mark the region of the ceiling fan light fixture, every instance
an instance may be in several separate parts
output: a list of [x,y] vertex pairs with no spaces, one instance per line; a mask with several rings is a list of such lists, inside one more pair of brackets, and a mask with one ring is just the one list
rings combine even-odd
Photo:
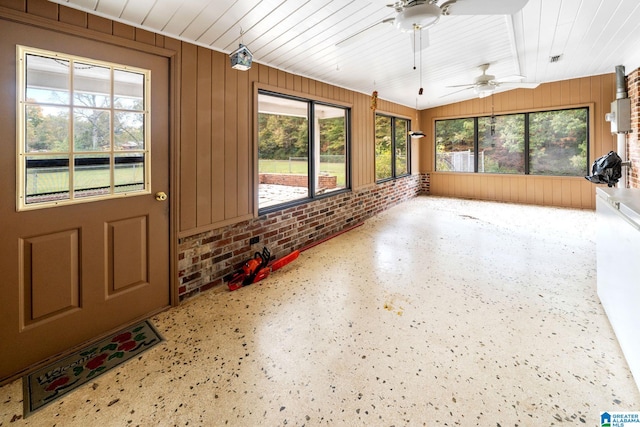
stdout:
[[407,32],[411,32],[415,30],[422,30],[430,27],[436,24],[439,20],[442,14],[440,7],[434,4],[426,2],[424,3],[405,8],[396,15],[395,20],[395,25],[400,31]]
[[487,84],[488,85],[478,85],[474,87],[474,90],[476,94],[486,96],[490,94],[495,90],[495,86]]

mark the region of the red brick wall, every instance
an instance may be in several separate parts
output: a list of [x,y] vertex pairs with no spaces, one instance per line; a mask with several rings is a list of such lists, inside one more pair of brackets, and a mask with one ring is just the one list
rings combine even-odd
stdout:
[[[264,215],[254,219],[211,231],[180,239],[178,244],[179,260],[179,296],[181,300],[194,296],[202,291],[212,288],[222,291],[227,289],[222,279],[225,275],[239,268],[251,255],[266,245],[274,256],[279,257],[318,241],[359,223],[397,204],[423,193],[429,193],[429,175],[415,175],[376,185],[363,190],[340,194]],[[259,244],[249,245],[249,239],[256,236],[260,238]]]
[[640,128],[640,69],[637,69],[628,76],[627,83],[628,89],[628,95],[631,100],[631,112],[632,132],[627,137],[627,159],[632,161],[632,168],[625,168],[628,172],[628,177],[629,187],[634,188],[640,188],[640,142],[639,138]]

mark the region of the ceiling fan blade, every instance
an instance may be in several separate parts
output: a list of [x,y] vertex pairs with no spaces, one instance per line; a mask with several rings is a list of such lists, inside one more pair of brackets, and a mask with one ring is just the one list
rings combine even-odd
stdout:
[[470,84],[451,85],[445,87],[449,88],[453,88],[462,87],[468,88],[475,86],[475,84],[473,83],[468,83]]
[[534,89],[538,87],[540,83],[536,82],[502,82],[498,85],[502,87],[517,88]]
[[389,18],[371,25],[337,42],[335,46],[339,48],[346,47],[364,39],[371,34],[372,30],[374,30],[379,26],[383,24],[392,23],[393,25],[393,18]]
[[[466,85],[467,87],[441,96],[438,98],[442,98],[446,97],[462,92],[473,88],[475,86],[471,85]],[[452,86],[447,86],[450,87],[454,87]]]
[[451,0],[442,4],[442,8],[447,11],[449,15],[511,15],[519,11],[527,4],[528,0]]
[[540,83],[538,82],[522,82],[517,84],[517,87],[521,88],[534,89],[538,87]]
[[403,10],[406,5],[404,1],[399,0],[394,3],[385,5],[388,7],[393,8],[397,11],[395,12],[401,12],[399,11]]
[[494,80],[499,83],[512,82],[517,82],[521,80],[526,78],[526,76],[518,75],[512,75],[511,76],[507,76]]

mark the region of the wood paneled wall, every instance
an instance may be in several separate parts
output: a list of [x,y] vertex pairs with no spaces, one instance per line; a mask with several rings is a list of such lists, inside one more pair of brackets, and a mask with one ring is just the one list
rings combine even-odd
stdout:
[[492,104],[496,114],[561,108],[588,105],[591,112],[589,158],[588,163],[590,167],[593,160],[610,151],[616,149],[616,137],[610,133],[610,125],[604,121],[605,114],[610,111],[610,104],[615,98],[615,73],[543,84],[534,90],[521,89],[504,92],[485,98],[472,100],[421,111],[419,117],[424,131],[427,136],[420,152],[420,171],[430,175],[430,194],[437,195],[565,207],[595,209],[595,186],[581,177],[552,177],[497,174],[476,174],[445,172],[435,172],[435,133],[434,124],[436,119],[479,116],[491,114]]
[[[175,102],[173,114],[171,118],[174,145],[173,156],[175,175],[171,196],[178,201],[175,214],[177,233],[180,238],[246,220],[254,216],[257,197],[254,178],[257,172],[255,156],[253,96],[255,83],[265,84],[306,98],[338,102],[351,106],[351,133],[352,187],[356,190],[375,184],[374,153],[374,113],[370,106],[370,96],[309,79],[256,63],[246,72],[230,69],[228,55],[116,22],[43,0],[0,0],[2,16],[24,20],[25,14],[34,25],[51,26],[82,37],[89,37],[141,50],[147,50],[153,47],[172,52],[171,89]],[[416,110],[379,99],[378,110],[417,120]]]
[[[179,85],[180,89],[179,200],[179,236],[185,236],[249,219],[256,214],[257,191],[255,178],[257,174],[254,105],[255,85],[310,99],[339,103],[351,107],[352,130],[351,134],[352,186],[357,189],[374,184],[374,115],[369,96],[289,73],[261,64],[254,63],[251,69],[243,72],[231,69],[227,55],[189,44],[167,39],[165,46],[181,52]],[[413,109],[382,100],[377,104],[380,111],[408,117],[416,121],[417,112]]]

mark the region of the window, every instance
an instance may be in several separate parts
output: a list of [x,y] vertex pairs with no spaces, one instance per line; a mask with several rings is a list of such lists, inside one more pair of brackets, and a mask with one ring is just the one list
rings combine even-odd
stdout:
[[451,120],[442,120],[436,122],[436,171],[474,172],[475,146],[474,141],[475,127],[475,123],[474,119],[455,119]]
[[540,175],[548,175],[571,176],[588,174],[588,125],[588,112],[586,108],[532,113],[529,116],[529,143],[530,173]]
[[348,189],[350,185],[348,163],[349,109],[316,101],[281,95],[261,90],[258,94],[258,140],[259,210],[274,209],[287,205]]
[[525,115],[521,114],[503,115],[492,117],[484,117],[478,118],[478,172],[494,173],[525,174],[525,161],[524,150],[525,136],[524,119]]
[[583,176],[587,173],[588,145],[588,107],[568,109],[460,119],[436,120],[436,171],[442,171],[567,176]]
[[376,114],[375,133],[375,160],[376,182],[399,177],[410,174],[409,161],[410,163],[409,146],[409,141],[410,121],[405,119],[380,114]]
[[18,52],[19,73],[18,84],[19,103],[18,110],[18,209],[36,208],[145,193],[149,193],[149,121],[148,94],[150,71],[19,46]]

